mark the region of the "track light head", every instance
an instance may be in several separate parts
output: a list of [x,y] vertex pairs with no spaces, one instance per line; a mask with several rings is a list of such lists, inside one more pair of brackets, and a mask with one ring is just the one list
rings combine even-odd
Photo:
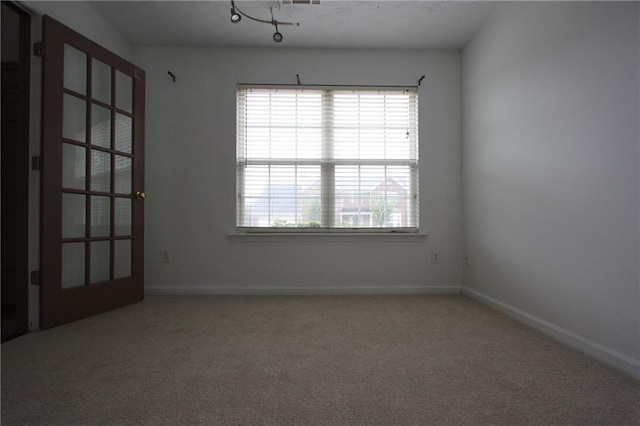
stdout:
[[276,31],[273,35],[273,40],[277,43],[278,43],[282,42],[283,38],[283,36],[280,32]]
[[232,23],[236,23],[240,22],[241,18],[241,15],[236,11],[235,6],[231,8],[231,15],[230,19]]

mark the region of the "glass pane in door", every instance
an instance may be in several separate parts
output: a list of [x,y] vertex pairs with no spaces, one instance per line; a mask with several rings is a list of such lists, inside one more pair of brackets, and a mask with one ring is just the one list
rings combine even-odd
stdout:
[[87,86],[86,82],[87,74],[86,66],[87,62],[87,55],[83,52],[65,43],[64,48],[64,88],[77,92],[80,94],[85,95]]
[[111,142],[111,111],[95,104],[92,104],[91,144],[97,146],[106,148],[110,148]]
[[110,276],[110,241],[96,241],[91,242],[90,251],[90,283],[94,283],[109,280]]
[[92,98],[111,105],[111,67],[94,58],[92,60]]
[[132,166],[133,162],[131,158],[118,155],[115,155],[115,187],[114,192],[121,194],[127,194],[127,195],[132,193]]
[[116,112],[115,123],[115,149],[122,152],[127,153],[132,153],[132,118],[122,114]]
[[67,288],[80,286],[84,285],[85,279],[85,243],[62,243],[62,257],[61,272],[62,270],[61,284],[62,288]]
[[131,77],[119,71],[116,71],[116,107],[127,112],[132,112],[133,100],[133,81]]
[[81,194],[63,193],[62,198],[62,238],[85,238],[86,224],[86,196]]
[[122,198],[116,197],[115,199],[114,214],[115,228],[114,232],[116,236],[126,236],[131,235],[132,229],[132,199],[128,198]]
[[92,150],[91,175],[91,190],[101,192],[109,192],[111,185],[111,154],[96,150]]
[[86,149],[78,146],[66,143],[63,143],[62,185],[65,189],[75,189],[82,190],[86,189]]
[[85,143],[86,139],[86,103],[84,100],[68,94],[64,94],[63,103],[63,138]]
[[110,235],[110,222],[111,224],[110,207],[111,201],[110,197],[102,196],[91,196],[91,222],[90,237],[106,237]]
[[113,243],[115,244],[114,251],[114,279],[116,279],[131,276],[131,240],[117,240]]

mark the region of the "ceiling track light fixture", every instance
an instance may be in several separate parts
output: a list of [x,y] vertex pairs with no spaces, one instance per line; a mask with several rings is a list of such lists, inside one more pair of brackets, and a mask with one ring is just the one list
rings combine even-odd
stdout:
[[271,20],[266,20],[253,17],[241,11],[236,5],[234,0],[231,0],[231,15],[230,19],[232,23],[239,23],[243,16],[247,18],[256,22],[269,24],[275,26],[275,32],[272,37],[275,43],[279,43],[283,41],[283,36],[278,30],[278,25],[286,25],[299,26],[300,24],[296,22],[284,22],[274,19],[273,14],[273,7],[271,7]]

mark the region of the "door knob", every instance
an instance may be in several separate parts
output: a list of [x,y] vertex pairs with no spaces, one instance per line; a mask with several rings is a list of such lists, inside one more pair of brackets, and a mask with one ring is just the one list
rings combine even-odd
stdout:
[[146,196],[145,192],[144,192],[139,191],[135,192],[135,197],[138,199],[144,200],[146,197]]

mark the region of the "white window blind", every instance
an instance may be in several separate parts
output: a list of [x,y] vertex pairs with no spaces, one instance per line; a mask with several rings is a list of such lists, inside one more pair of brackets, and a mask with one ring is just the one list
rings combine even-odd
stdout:
[[273,88],[237,86],[237,224],[239,228],[315,230],[418,230],[418,102],[416,89]]

